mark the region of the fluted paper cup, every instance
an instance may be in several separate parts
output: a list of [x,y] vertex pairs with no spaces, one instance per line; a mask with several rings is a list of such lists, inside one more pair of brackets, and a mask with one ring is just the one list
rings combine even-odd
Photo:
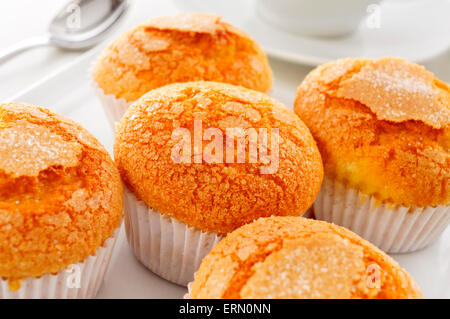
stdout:
[[450,210],[448,206],[426,207],[408,207],[381,202],[372,196],[364,194],[355,189],[349,188],[339,182],[329,178],[325,178],[318,196],[313,206],[316,219],[325,220],[346,227],[385,251],[391,253],[403,253],[415,251],[423,248],[436,241],[450,222]]
[[136,198],[134,194],[125,188],[124,190],[125,218],[125,223],[127,238],[129,243],[132,248],[137,259],[154,273],[167,280],[180,285],[185,286],[194,279],[194,274],[199,267],[202,260],[222,237],[221,235],[210,232],[204,232],[188,225],[169,216],[161,214],[149,207],[142,201]]
[[32,277],[22,280],[18,290],[10,290],[9,280],[0,279],[0,299],[79,299],[94,298],[98,292],[103,280],[109,264],[118,235],[120,226],[118,227],[110,238],[108,238],[102,246],[97,249],[96,254],[88,257],[82,262],[72,265],[56,274],[47,274],[40,277]]
[[191,290],[192,282],[189,282],[187,286],[188,291],[183,297],[183,299],[192,299],[191,294]]
[[119,121],[125,113],[127,109],[133,102],[128,102],[123,98],[118,98],[111,94],[106,94],[98,85],[93,79],[92,81],[92,85],[96,93],[96,94],[100,101],[103,109],[110,124],[114,132],[115,129],[115,123]]

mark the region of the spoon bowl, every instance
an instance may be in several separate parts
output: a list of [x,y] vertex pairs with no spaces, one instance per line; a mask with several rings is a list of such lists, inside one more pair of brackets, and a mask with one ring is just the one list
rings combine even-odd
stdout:
[[0,64],[31,48],[50,45],[69,50],[82,50],[93,46],[103,40],[106,36],[124,15],[128,8],[128,0],[72,0],[66,4],[52,20],[49,26],[47,34],[31,38],[20,42],[0,52]]
[[121,0],[76,0],[70,2],[62,8],[58,14],[53,19],[50,24],[49,29],[50,41],[59,47],[66,49],[74,49],[76,50],[88,48],[101,41],[116,23],[124,14],[128,5],[127,1]]

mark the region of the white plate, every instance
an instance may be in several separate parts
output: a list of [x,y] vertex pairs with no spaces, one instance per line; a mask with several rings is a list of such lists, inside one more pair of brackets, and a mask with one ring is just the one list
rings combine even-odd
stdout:
[[[94,58],[98,53],[98,48],[85,54],[71,64],[58,71],[8,100],[26,102],[48,107],[73,119],[91,132],[103,143],[110,153],[112,153],[113,139],[113,134],[89,81],[88,71]],[[134,257],[127,243],[123,228],[120,235],[106,279],[97,298],[181,298],[186,292],[185,288],[172,284],[156,276],[140,264]],[[450,226],[437,243],[423,250],[415,253],[393,256],[415,279],[421,287],[426,297],[431,298],[450,298]],[[274,61],[272,65],[276,77],[272,94],[287,105],[292,105],[296,87],[301,80],[298,74],[305,74],[308,70],[301,66],[288,64]]]
[[283,30],[272,26],[260,18],[255,9],[255,0],[229,0],[225,1],[209,0],[175,0],[176,4],[185,11],[196,12],[209,12],[221,15],[224,19],[248,32],[271,56],[297,63],[316,65],[343,57],[371,57],[394,56],[403,57],[415,62],[423,62],[445,51],[450,45],[450,0],[412,0],[408,1],[386,0],[380,4],[380,28],[369,28],[365,20],[360,26],[358,30],[350,36],[342,38],[313,38],[287,32]]

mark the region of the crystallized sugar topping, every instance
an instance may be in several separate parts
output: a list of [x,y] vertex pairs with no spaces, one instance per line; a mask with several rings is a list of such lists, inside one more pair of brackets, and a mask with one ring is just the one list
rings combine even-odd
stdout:
[[331,64],[326,64],[318,67],[318,70],[320,70],[321,80],[325,85],[332,82],[346,74],[350,70],[354,67],[354,59],[341,59]]
[[97,139],[87,131],[79,127],[74,126],[74,125],[69,122],[62,122],[58,124],[62,128],[68,133],[74,137],[76,137],[78,141],[88,147],[99,150],[103,152],[107,152],[106,151],[103,146],[99,143]]
[[223,27],[220,23],[221,17],[217,15],[209,14],[198,13],[194,14],[180,14],[173,16],[159,17],[152,19],[144,26],[164,30],[173,30],[185,32],[189,32],[208,33],[213,34],[220,30],[223,30]]
[[234,115],[239,116],[245,117],[248,120],[252,122],[259,122],[261,119],[261,115],[258,110],[255,109],[244,105],[244,104],[238,102],[232,101],[228,101],[222,105],[222,108],[226,111]]
[[351,298],[356,291],[354,283],[360,281],[365,272],[364,256],[362,247],[351,243],[347,240],[336,236],[335,241],[318,233],[314,238],[306,238],[299,242],[295,240],[286,240],[281,250],[273,253],[262,262],[253,267],[254,273],[240,292],[243,298]]
[[33,116],[34,118],[44,120],[48,119],[48,115],[34,106],[20,103],[7,103],[1,105],[2,109],[9,111],[7,112],[13,114],[17,116],[19,116],[25,114],[29,114]]
[[71,198],[65,202],[65,205],[72,208],[76,212],[81,212],[89,208],[89,209],[96,210],[102,203],[104,197],[101,191],[94,194],[89,194],[87,190],[83,188],[84,189],[79,189],[73,192]]
[[167,41],[162,39],[155,38],[148,33],[143,29],[138,29],[133,33],[133,37],[135,41],[138,41],[142,49],[146,52],[156,52],[166,50],[170,45],[171,44]]
[[29,123],[23,121],[9,127],[0,128],[0,169],[14,177],[25,176],[37,176],[39,172],[51,166],[58,165],[69,167],[76,165],[78,161],[78,156],[81,151],[81,145],[71,142],[67,142],[60,136],[52,132],[47,127]]
[[400,59],[384,59],[369,63],[362,67],[361,70],[350,78],[341,82],[340,89],[337,94],[345,98],[357,100],[371,109],[379,119],[395,122],[400,122],[410,120],[418,120],[438,129],[450,123],[450,112],[448,106],[444,104],[440,101],[438,91],[432,87],[434,77],[433,74],[422,67]]

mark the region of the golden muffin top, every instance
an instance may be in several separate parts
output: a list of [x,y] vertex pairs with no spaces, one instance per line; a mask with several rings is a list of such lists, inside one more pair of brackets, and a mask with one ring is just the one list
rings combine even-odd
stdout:
[[266,56],[260,47],[247,34],[235,27],[225,22],[218,15],[198,14],[180,14],[173,16],[155,18],[127,32],[109,45],[99,58],[94,68],[93,75],[96,82],[104,92],[129,101],[134,101],[150,90],[170,83],[202,80],[224,82],[242,86],[264,92],[272,86],[272,73]]
[[427,206],[448,205],[450,201],[450,159],[449,155],[450,137],[450,87],[438,79],[423,67],[399,58],[384,58],[376,60],[362,59],[344,59],[323,65],[312,71],[298,88],[294,110],[311,130],[323,157],[326,174],[381,200],[408,206]]
[[[323,168],[319,152],[313,139],[307,128],[295,114],[279,102],[263,93],[228,84],[212,82],[188,82],[168,85],[151,91],[131,105],[117,127],[114,151],[115,159],[124,182],[138,198],[161,213],[166,214],[204,231],[226,233],[261,216],[280,215],[301,215],[313,202],[319,190],[323,176]],[[178,152],[180,143],[188,146]],[[239,140],[232,135],[243,137],[238,147]],[[250,138],[252,129],[258,134]],[[211,151],[213,142],[217,150]],[[209,154],[218,155],[211,159]],[[267,143],[260,143],[266,138]]]
[[348,229],[330,223],[298,217],[278,217],[261,218],[234,231],[216,245],[203,260],[190,287],[190,298],[259,298],[343,298],[423,298],[420,289],[406,271],[401,268],[395,261],[383,252]]
[[94,254],[118,226],[122,216],[122,188],[119,174],[106,150],[89,132],[69,119],[41,107],[17,103],[0,104],[0,277],[14,280],[51,273],[55,273]]

